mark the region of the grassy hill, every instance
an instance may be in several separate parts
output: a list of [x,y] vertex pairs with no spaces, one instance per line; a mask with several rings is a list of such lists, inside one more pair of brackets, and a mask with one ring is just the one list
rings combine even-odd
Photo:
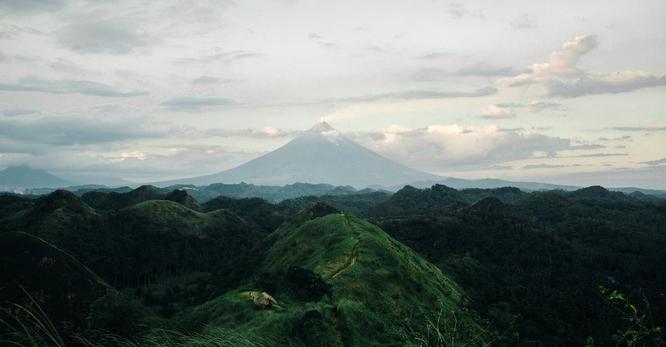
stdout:
[[[118,345],[207,345],[214,343],[237,345],[359,346],[420,344],[424,341],[434,344],[450,341],[476,345],[491,337],[480,325],[463,291],[437,268],[372,224],[319,203],[289,218],[272,234],[226,209],[198,212],[169,200],[148,200],[117,210],[95,210],[68,192],[58,191],[30,202],[7,197],[8,215],[2,217],[2,236],[11,238],[15,229],[22,229],[44,238],[69,251],[108,281],[123,289],[123,294],[142,302],[144,306],[133,305],[70,255],[62,255],[86,276],[58,282],[53,276],[67,276],[70,270],[46,268],[45,282],[33,277],[34,271],[7,261],[19,272],[9,272],[9,279],[22,278],[41,283],[28,289],[43,297],[48,317],[59,319],[67,312],[64,307],[50,307],[57,295],[71,295],[68,289],[83,286],[81,292],[71,297],[69,307],[82,307],[86,310],[75,335],[102,338],[90,328],[106,327]],[[40,267],[41,253],[27,262]],[[163,317],[147,325],[140,322],[157,315]],[[235,206],[264,206],[250,200]],[[51,250],[57,248],[40,240],[35,242]],[[0,246],[17,248],[13,243],[0,241]],[[94,303],[114,292],[114,298]],[[27,234],[20,233],[24,239],[39,240]],[[61,333],[67,330],[68,326],[55,328]],[[265,297],[275,301],[256,301]],[[259,213],[248,216],[259,219]],[[118,317],[124,312],[128,319]],[[14,261],[25,262],[13,256]]]
[[[274,343],[315,346],[401,346],[425,338],[434,343],[439,339],[473,345],[480,344],[488,336],[475,321],[474,313],[469,310],[462,290],[434,266],[372,224],[352,216],[336,213],[310,219],[306,213],[298,216],[271,235],[268,247],[252,280],[216,299],[178,314],[175,319],[192,330],[203,325],[202,335],[213,336],[222,328],[228,336],[260,336]],[[268,292],[279,303],[270,309],[257,309],[247,295]]]

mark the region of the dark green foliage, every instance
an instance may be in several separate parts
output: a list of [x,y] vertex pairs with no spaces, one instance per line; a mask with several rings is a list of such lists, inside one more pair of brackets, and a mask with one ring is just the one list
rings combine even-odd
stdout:
[[310,270],[297,266],[290,266],[286,273],[286,279],[291,285],[291,287],[296,296],[301,298],[306,301],[315,301],[331,293],[331,286],[326,282],[316,273]]
[[284,207],[272,204],[260,198],[246,198],[236,199],[223,196],[219,196],[203,204],[203,208],[207,211],[212,211],[220,209],[226,209],[238,215],[248,221],[256,224],[267,232],[272,232],[281,224],[286,220],[289,215],[288,211]]
[[288,199],[304,196],[335,195],[339,195],[352,194],[357,192],[353,187],[347,186],[335,186],[327,184],[319,184],[297,183],[281,186],[264,186],[244,183],[236,184],[230,184],[216,183],[205,186],[177,186],[167,187],[167,189],[187,188],[187,191],[198,201],[204,203],[221,195],[233,198],[260,198],[275,203]]
[[319,310],[310,310],[305,312],[301,318],[296,323],[291,334],[297,340],[306,346],[317,346],[326,347],[341,346],[342,342],[332,323],[332,317],[327,319]]
[[[15,232],[0,233],[0,299],[0,320],[6,323],[0,325],[0,341],[20,330],[21,325],[29,325],[41,323],[52,325],[64,342],[73,342],[77,334],[92,327],[95,322],[91,320],[92,308],[96,302],[114,292],[106,283],[72,257],[44,241],[28,234]],[[35,322],[35,314],[50,321]],[[115,315],[114,320],[120,320]]]
[[134,299],[116,291],[110,291],[107,295],[97,300],[91,305],[90,320],[91,326],[98,330],[109,332],[124,337],[131,337],[142,332],[145,328],[141,326],[143,320],[152,313]]
[[91,207],[101,210],[118,210],[132,206],[145,201],[156,200],[167,200],[175,202],[194,210],[200,210],[200,206],[196,199],[188,194],[188,191],[180,189],[170,190],[147,185],[144,185],[132,190],[125,191],[125,189],[115,190],[111,190],[107,189],[88,191],[80,195],[80,199]]
[[368,210],[374,206],[387,200],[392,195],[384,191],[366,191],[353,194],[335,195],[309,196],[305,196],[282,201],[279,205],[283,206],[294,213],[308,207],[311,203],[318,202],[322,202],[335,208],[341,211],[363,217],[367,215]]
[[197,211],[201,210],[201,207],[197,201],[184,190],[175,190],[165,195],[164,199],[178,203],[193,210],[197,210]]
[[401,211],[395,216],[386,215],[374,221],[390,234],[425,256],[455,278],[474,300],[474,307],[501,331],[509,330],[508,338],[517,333],[516,340],[508,339],[509,344],[534,340],[549,345],[579,345],[590,335],[600,345],[612,344],[611,337],[623,324],[623,317],[606,305],[598,293],[597,286],[603,284],[623,289],[634,298],[644,294],[649,298],[657,325],[663,325],[666,312],[663,290],[666,286],[666,211],[664,201],[652,202],[636,199],[621,193],[609,192],[599,186],[570,193],[559,191],[532,193],[512,204],[506,204],[494,199],[484,199],[469,207],[454,205],[438,210],[427,208],[407,214]]
[[[65,191],[58,191],[38,199],[28,208],[3,219],[0,229],[5,231],[22,230],[43,238],[69,252],[92,268],[96,272],[116,287],[134,286],[153,282],[166,277],[185,275],[195,271],[205,271],[217,274],[216,287],[226,287],[231,279],[240,276],[239,265],[249,256],[249,252],[263,236],[263,232],[232,213],[224,210],[202,213],[194,211],[174,202],[163,200],[146,201],[130,207],[116,211],[99,212],[89,207],[72,194]],[[201,292],[201,298],[209,297],[213,292]]]
[[442,185],[436,184],[430,188],[422,189],[418,189],[411,186],[406,186],[397,192],[384,202],[377,205],[369,209],[368,214],[372,216],[397,215],[401,215],[441,208],[456,204],[471,204],[486,198],[494,198],[507,203],[521,200],[527,197],[528,193],[523,192],[516,188],[509,187],[490,189],[468,189],[458,190]]
[[310,204],[310,205],[305,211],[305,212],[310,220],[326,216],[330,214],[337,214],[341,212],[335,208],[324,203],[319,202],[315,202]]
[[[639,310],[636,305],[629,301],[623,293],[617,290],[611,290],[601,285],[599,289],[602,296],[608,303],[613,308],[623,315],[626,322],[624,327],[611,337],[618,346],[664,346],[666,343],[663,338],[662,328],[656,325],[651,310],[651,306],[647,298],[643,298],[645,312]],[[594,346],[594,339],[590,336],[591,342]]]
[[[241,184],[203,187],[179,186],[174,191],[146,186],[129,192],[87,193],[84,201],[63,190],[37,198],[0,194],[0,240],[22,234],[20,245],[33,248],[34,237],[14,231],[24,231],[44,239],[74,256],[122,292],[115,291],[66,253],[56,249],[68,259],[55,264],[79,264],[70,268],[27,270],[26,254],[0,249],[10,257],[1,272],[26,281],[58,321],[63,313],[84,319],[75,329],[58,325],[64,336],[80,335],[92,342],[108,341],[112,345],[172,346],[231,345],[268,346],[278,345],[355,346],[378,345],[611,345],[621,341],[625,345],[639,345],[644,341],[658,341],[666,312],[666,268],[666,201],[655,198],[611,192],[599,186],[573,192],[557,191],[526,193],[513,188],[456,190],[441,185],[424,190],[407,187],[389,198],[389,193],[307,185],[264,187]],[[258,198],[236,199],[220,196],[200,205],[192,197],[217,190],[235,194],[279,194],[316,191],[318,196],[306,196],[274,204]],[[71,310],[50,300],[64,291],[75,294]],[[19,301],[22,290],[0,283],[0,294],[9,293]],[[623,293],[624,302],[599,293],[598,285],[608,287],[607,293]],[[267,293],[277,301],[269,308],[254,299]],[[351,212],[373,216],[373,225],[345,213]],[[16,311],[4,311],[6,319],[17,319]]]

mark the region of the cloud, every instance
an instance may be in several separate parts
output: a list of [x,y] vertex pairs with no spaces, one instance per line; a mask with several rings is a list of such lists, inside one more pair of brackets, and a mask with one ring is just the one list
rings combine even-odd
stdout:
[[176,97],[161,103],[161,106],[173,111],[199,110],[203,108],[220,107],[230,107],[238,104],[236,101],[231,99],[218,97]]
[[25,115],[29,115],[34,114],[40,111],[35,110],[27,109],[26,109],[7,109],[3,110],[0,110],[0,115],[7,117],[11,117]]
[[453,169],[462,167],[483,168],[489,165],[498,164],[518,160],[533,158],[538,154],[544,153],[546,158],[555,157],[559,151],[586,150],[597,146],[576,144],[568,138],[554,137],[532,132],[520,130],[501,131],[498,127],[493,125],[478,127],[466,127],[458,125],[433,125],[423,128],[405,128],[395,125],[378,132],[350,134],[350,137],[369,148],[381,154],[417,168],[436,171]]
[[428,68],[422,68],[418,70],[414,73],[413,78],[416,81],[426,82],[431,81],[439,81],[443,79],[451,76],[451,74],[445,70],[438,68],[434,68],[430,67]]
[[599,136],[598,141],[608,142],[613,141],[630,141],[632,140],[632,136],[627,135],[625,136],[621,136],[612,138],[604,137],[600,137]]
[[[190,64],[194,63],[203,64],[210,64],[219,63],[232,64],[242,60],[259,57],[261,56],[261,54],[254,52],[243,50],[234,50],[232,51],[224,51],[206,55],[198,57],[191,57],[183,58],[176,60],[176,63],[181,64]],[[214,51],[218,51],[215,48]]]
[[475,64],[469,65],[454,71],[448,71],[440,68],[432,67],[428,67],[422,68],[416,71],[413,76],[413,79],[417,81],[439,81],[447,78],[459,76],[468,77],[479,76],[483,77],[496,76],[512,76],[517,73],[510,67],[497,66],[484,62],[480,62]]
[[666,177],[666,165],[656,165],[635,169],[619,169],[603,171],[569,173],[548,178],[546,180],[556,183],[577,185],[581,186],[602,185],[606,187],[635,187],[661,189],[666,189],[666,182],[663,177]]
[[429,53],[418,56],[419,59],[430,60],[438,59],[449,58],[455,55],[454,53],[448,52],[431,52],[433,53]]
[[322,39],[322,35],[321,37],[319,34],[312,32],[311,31],[308,35],[308,38],[314,40],[318,40]]
[[569,80],[552,79],[545,81],[545,85],[546,91],[549,96],[555,96],[575,98],[586,95],[601,94],[612,94],[629,92],[644,88],[662,86],[666,86],[666,75],[654,75],[642,72],[625,71],[612,74],[592,76],[585,76]]
[[453,75],[462,76],[511,76],[516,74],[512,67],[500,66],[496,66],[491,64],[487,62],[478,62],[478,63],[464,67],[454,72]]
[[545,110],[564,111],[568,109],[565,105],[559,103],[534,101],[526,104],[521,102],[508,102],[491,104],[486,106],[481,109],[481,117],[489,119],[502,119],[515,117],[515,110],[520,110],[531,113],[537,113]]
[[4,14],[31,14],[41,12],[54,12],[66,6],[66,0],[2,0],[0,3],[0,17]]
[[121,141],[152,138],[163,138],[175,133],[177,129],[172,128],[163,124],[155,124],[142,117],[118,118],[70,116],[41,116],[37,117],[28,117],[0,118],[0,137],[5,141],[0,147],[3,147],[10,142],[27,144],[26,148],[36,148],[40,146],[53,146],[92,145],[109,143]]
[[649,161],[642,162],[642,164],[645,164],[653,166],[657,165],[666,164],[666,158],[661,158],[663,159],[660,159]]
[[451,3],[448,5],[447,12],[451,18],[458,19],[462,18],[466,13],[466,10],[464,5],[460,3]]
[[58,147],[45,153],[29,154],[14,153],[4,156],[0,156],[0,166],[27,165],[38,168],[43,168],[63,177],[72,177],[76,182],[80,182],[79,177],[85,177],[83,183],[101,183],[100,175],[124,179],[136,182],[153,182],[168,179],[197,176],[217,172],[231,168],[263,154],[262,152],[248,152],[231,150],[223,146],[207,145],[183,145],[164,147],[158,147],[157,153],[135,148],[131,143],[110,153],[84,152]]
[[555,168],[574,167],[578,167],[582,165],[578,164],[549,164],[541,163],[539,164],[533,164],[525,165],[521,168],[526,170],[535,169],[550,169]]
[[623,126],[609,128],[612,130],[623,131],[637,132],[635,131],[645,132],[649,132],[666,131],[666,126],[659,126],[655,125],[653,126]]
[[559,158],[589,158],[606,157],[627,156],[628,156],[628,153],[592,153],[588,154],[582,154],[573,156],[561,157]]
[[230,82],[230,80],[222,79],[217,77],[209,76],[201,76],[197,78],[196,78],[191,81],[191,83],[196,84],[206,85],[207,84],[213,84]]
[[152,153],[144,151],[131,150],[131,146],[127,151],[114,155],[97,156],[94,166],[78,166],[79,171],[94,173],[102,171],[139,182],[162,181],[167,179],[198,176],[218,172],[241,164],[264,153],[261,152],[248,152],[231,150],[223,146],[207,145],[181,145],[170,147],[160,150],[160,153]]
[[534,101],[524,107],[525,110],[529,112],[536,113],[546,110],[561,111],[567,111],[568,107],[560,103],[550,102]]
[[57,39],[62,45],[80,53],[95,53],[126,54],[132,52],[135,48],[147,46],[155,40],[147,33],[145,29],[125,20],[105,19],[107,20],[88,20],[72,23],[62,28],[56,32]]
[[510,108],[504,107],[499,106],[495,104],[491,104],[481,108],[481,117],[488,119],[499,119],[514,118],[515,115]]
[[0,91],[29,92],[40,92],[54,94],[63,94],[74,93],[86,95],[110,97],[133,97],[147,95],[147,92],[139,91],[119,91],[108,85],[92,81],[78,80],[45,80],[33,77],[23,77],[15,83],[0,83]]
[[461,19],[464,17],[469,17],[481,19],[485,19],[485,16],[481,10],[477,11],[469,11],[466,6],[462,3],[452,2],[454,3],[449,3],[446,10],[450,17],[454,19]]
[[31,27],[27,26],[21,26],[10,24],[6,24],[0,23],[0,39],[5,39],[14,37],[23,34],[42,35],[43,33]]
[[611,94],[629,92],[644,88],[666,86],[666,75],[660,74],[653,74],[637,71],[626,71],[602,74],[595,74],[582,71],[577,66],[580,59],[598,46],[599,42],[596,35],[589,34],[581,36],[577,36],[571,41],[565,42],[560,50],[552,52],[548,62],[535,64],[530,67],[528,72],[522,73],[512,77],[501,79],[500,83],[513,87],[537,84],[543,88],[545,96],[572,98],[588,95],[603,94]]
[[573,76],[580,73],[576,66],[580,58],[598,45],[598,36],[589,34],[588,35],[578,36],[573,39],[575,40],[565,42],[560,50],[552,52],[550,56],[549,62],[533,64],[529,69],[529,72],[523,73],[505,80],[511,86],[517,86],[529,84],[541,81],[552,77],[567,76]]
[[584,143],[582,144],[572,144],[570,148],[568,149],[573,150],[586,150],[601,149],[606,147],[604,145],[588,143]]
[[274,138],[281,137],[292,136],[300,132],[297,131],[287,131],[277,128],[267,126],[260,130],[252,129],[209,129],[205,131],[205,134],[209,136],[222,137],[238,137],[261,138]]
[[537,25],[535,21],[532,17],[527,14],[522,14],[522,15],[515,19],[511,22],[511,26],[513,29],[520,30],[532,29],[537,27]]
[[498,90],[493,87],[485,87],[471,91],[446,91],[424,90],[411,90],[396,92],[376,94],[372,94],[363,96],[334,99],[330,102],[368,102],[388,99],[401,100],[435,99],[473,97],[481,97],[495,94]]

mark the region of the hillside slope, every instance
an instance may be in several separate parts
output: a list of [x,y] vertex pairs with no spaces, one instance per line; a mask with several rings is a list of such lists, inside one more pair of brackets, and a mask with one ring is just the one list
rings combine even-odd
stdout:
[[[254,279],[216,299],[176,316],[176,320],[191,328],[204,325],[202,335],[215,336],[223,326],[226,335],[236,336],[261,337],[258,342],[315,346],[402,346],[419,338],[429,339],[435,345],[442,338],[462,344],[479,345],[487,336],[475,321],[475,315],[467,307],[465,296],[461,289],[434,266],[372,224],[352,216],[334,212],[329,208],[301,213],[270,236],[268,241],[270,245],[258,265]],[[256,309],[250,297],[266,291],[278,302],[269,309]],[[436,325],[442,335],[437,335],[429,324]]]

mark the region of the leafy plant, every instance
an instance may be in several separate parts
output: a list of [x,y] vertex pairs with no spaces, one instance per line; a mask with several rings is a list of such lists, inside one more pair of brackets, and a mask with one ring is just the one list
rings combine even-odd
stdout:
[[628,326],[618,332],[613,338],[617,343],[618,346],[625,346],[629,347],[636,346],[663,346],[664,342],[661,327],[655,325],[653,318],[650,311],[650,303],[644,295],[643,298],[643,303],[645,307],[645,311],[641,311],[638,307],[627,298],[625,294],[615,289],[611,290],[603,286],[599,286],[599,291],[608,304],[620,314],[628,322]]

